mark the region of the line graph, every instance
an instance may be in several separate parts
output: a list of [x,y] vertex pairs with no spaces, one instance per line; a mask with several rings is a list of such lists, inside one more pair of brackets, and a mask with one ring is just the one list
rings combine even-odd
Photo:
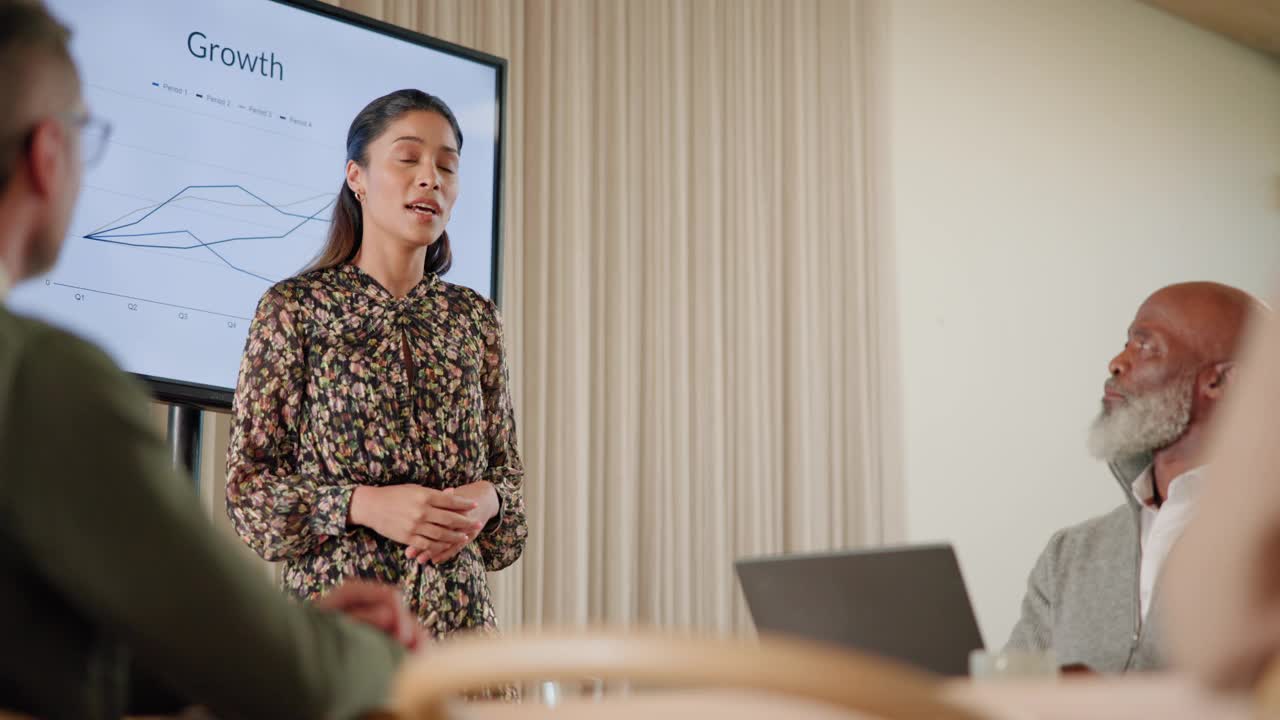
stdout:
[[[86,184],[85,189],[120,197],[145,201],[144,205],[129,210],[113,218],[109,222],[100,223],[90,231],[78,236],[102,232],[138,214],[157,208],[165,201],[148,198],[118,189],[91,184]],[[244,202],[232,202],[202,195],[184,194],[171,201],[175,204],[182,203],[193,206],[201,204],[217,207],[236,208],[252,207],[262,204],[256,201]],[[286,203],[275,203],[276,207],[287,208],[314,202],[320,198],[332,196],[332,192],[323,192]],[[211,210],[195,210],[204,213],[221,215]]]
[[[203,249],[212,254],[230,269],[269,283],[276,280],[246,267],[243,262],[234,262],[214,247],[240,241],[280,240],[288,237],[309,222],[329,222],[317,217],[331,207],[336,199],[330,199],[311,213],[290,212],[238,184],[215,185],[188,185],[147,211],[137,219],[86,234],[82,237],[90,241],[126,247],[185,251]],[[177,204],[190,191],[239,191],[261,205],[239,206],[254,209],[266,209],[281,217],[299,220],[278,234],[259,234],[237,235],[206,240],[188,227],[143,232],[123,233],[119,231],[141,227],[171,207],[179,211],[186,210]],[[196,242],[185,244],[171,244],[138,240],[133,238],[171,237],[186,235]],[[175,222],[171,224],[190,225],[191,218],[187,216],[185,223]],[[169,224],[163,220],[155,220],[165,226]],[[245,219],[235,219],[231,222],[245,222]]]

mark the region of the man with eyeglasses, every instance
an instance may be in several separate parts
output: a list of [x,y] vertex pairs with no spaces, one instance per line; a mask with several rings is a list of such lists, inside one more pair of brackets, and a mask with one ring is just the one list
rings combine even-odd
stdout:
[[[150,430],[144,392],[100,351],[66,334],[0,308],[0,668],[0,708],[47,718],[117,718],[130,711],[173,711],[187,704],[205,705],[219,715],[250,718],[354,718],[381,705],[392,672],[421,634],[392,587],[351,581],[310,605],[294,604],[271,586],[229,540],[215,536],[186,480],[173,471],[162,441]],[[9,285],[52,268],[64,239],[81,182],[82,162],[95,160],[107,142],[107,125],[91,119],[81,99],[79,77],[67,49],[68,32],[35,0],[0,0],[0,299]]]

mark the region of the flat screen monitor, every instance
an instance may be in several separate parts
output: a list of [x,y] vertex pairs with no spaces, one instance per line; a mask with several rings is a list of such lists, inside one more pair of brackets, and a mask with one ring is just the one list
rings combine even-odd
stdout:
[[309,0],[47,0],[51,11],[72,30],[72,46],[90,113],[112,124],[102,160],[87,169],[61,257],[52,271],[14,287],[9,308],[62,327],[103,347],[123,368],[147,381],[159,399],[216,408],[230,405],[248,329],[258,300],[272,284],[300,272],[321,249],[344,176],[346,132],[353,117],[372,99],[401,88],[417,88],[441,97],[454,111],[464,135],[459,196],[449,226],[454,261],[446,279],[497,299],[505,61]]

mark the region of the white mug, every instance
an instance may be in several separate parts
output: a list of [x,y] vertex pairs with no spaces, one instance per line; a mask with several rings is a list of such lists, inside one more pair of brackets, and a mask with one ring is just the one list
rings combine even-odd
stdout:
[[975,680],[1025,678],[1041,678],[1058,677],[1059,671],[1056,657],[1052,650],[1018,650],[996,651],[974,650],[969,655],[969,677]]

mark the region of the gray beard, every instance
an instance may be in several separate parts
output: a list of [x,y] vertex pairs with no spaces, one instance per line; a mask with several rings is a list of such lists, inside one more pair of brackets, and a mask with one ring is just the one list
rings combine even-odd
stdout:
[[1113,461],[1155,451],[1169,446],[1182,437],[1190,423],[1195,377],[1191,375],[1171,382],[1164,388],[1128,400],[1108,414],[1105,407],[1092,424],[1088,441],[1089,450],[1094,457],[1107,461]]

